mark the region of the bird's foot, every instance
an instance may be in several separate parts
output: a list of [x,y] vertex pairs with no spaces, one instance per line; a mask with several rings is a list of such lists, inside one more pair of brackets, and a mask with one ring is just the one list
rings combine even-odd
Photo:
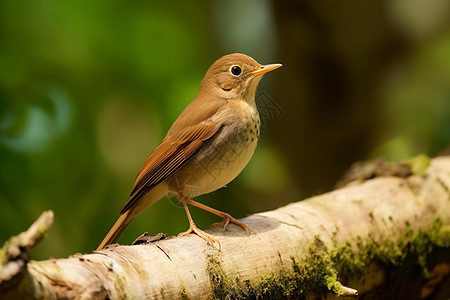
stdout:
[[[221,250],[221,245],[220,241],[212,236],[201,230],[193,223],[191,225],[190,223],[190,228],[186,231],[178,234],[178,236],[184,236],[194,233],[196,234],[207,242],[207,244],[211,245],[211,246],[219,250]],[[216,248],[216,243],[219,246]]]
[[223,226],[225,232],[227,229],[229,224],[231,223],[239,226],[243,229],[244,229],[249,235],[251,231],[249,226],[246,224],[237,220],[227,213],[223,213],[223,221],[221,222],[216,223],[212,224],[213,227],[218,226]]

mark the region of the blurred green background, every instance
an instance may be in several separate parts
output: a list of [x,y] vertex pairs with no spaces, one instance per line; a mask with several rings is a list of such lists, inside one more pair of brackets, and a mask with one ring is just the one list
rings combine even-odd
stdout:
[[[264,132],[254,157],[242,174],[226,188],[201,197],[200,201],[238,217],[275,208],[331,189],[352,162],[382,156],[395,162],[423,152],[433,157],[448,146],[450,139],[450,2],[446,0],[290,1],[225,1],[162,3],[154,1],[31,1],[0,1],[0,243],[26,229],[45,209],[55,211],[55,223],[48,236],[33,252],[34,258],[63,257],[76,252],[90,252],[95,248],[113,224],[126,200],[141,164],[161,140],[176,117],[195,96],[204,73],[212,62],[226,53],[241,52],[250,55],[261,63],[283,63],[283,68],[267,75],[260,84],[259,105],[263,106]],[[163,199],[137,218],[126,231],[120,242],[129,243],[142,232],[176,234],[187,229],[188,224],[184,211],[175,199]],[[198,226],[205,228],[218,220],[214,215],[191,208]]]

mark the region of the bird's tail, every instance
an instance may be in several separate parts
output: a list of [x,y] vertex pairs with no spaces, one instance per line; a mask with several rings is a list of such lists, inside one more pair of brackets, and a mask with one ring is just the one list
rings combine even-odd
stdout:
[[116,243],[125,229],[132,220],[133,218],[132,211],[128,210],[120,216],[108,233],[100,244],[97,248],[96,251],[102,250],[105,247],[110,244]]
[[102,250],[105,246],[117,242],[121,235],[132,220],[143,211],[166,195],[167,195],[168,191],[168,184],[164,181],[153,188],[138,199],[125,211],[120,216],[116,222],[110,230],[106,236],[97,248],[96,251]]

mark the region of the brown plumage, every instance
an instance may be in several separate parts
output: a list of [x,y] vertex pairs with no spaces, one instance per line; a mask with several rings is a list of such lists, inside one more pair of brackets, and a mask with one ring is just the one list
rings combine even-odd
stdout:
[[166,195],[172,193],[177,195],[184,206],[190,223],[189,230],[181,234],[195,233],[211,244],[216,242],[221,246],[218,240],[197,228],[190,215],[187,204],[194,205],[224,218],[223,224],[226,228],[230,222],[245,228],[249,227],[226,214],[192,200],[190,198],[213,191],[225,185],[237,176],[249,161],[255,149],[259,135],[259,117],[254,100],[257,86],[263,74],[282,66],[278,64],[262,66],[250,57],[237,53],[224,56],[215,62],[206,73],[196,97],[178,117],[159,146],[150,155],[141,168],[136,179],[129,199],[120,212],[121,215],[97,249],[102,249],[107,245],[116,242],[127,226],[138,214]]

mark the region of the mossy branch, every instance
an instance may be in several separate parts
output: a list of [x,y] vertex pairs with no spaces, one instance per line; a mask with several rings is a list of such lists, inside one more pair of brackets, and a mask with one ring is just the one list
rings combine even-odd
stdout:
[[[384,176],[364,181],[353,182],[340,189],[268,212],[255,214],[242,220],[252,228],[251,236],[232,225],[226,233],[217,228],[208,231],[220,239],[222,246],[221,251],[206,245],[202,239],[192,236],[159,240],[143,245],[110,247],[101,251],[83,255],[77,254],[69,258],[36,262],[32,261],[22,266],[20,279],[13,282],[5,276],[0,277],[0,297],[9,299],[28,298],[102,299],[147,298],[164,299],[283,298],[287,297],[305,299],[360,295],[376,298],[432,299],[449,293],[450,269],[450,157],[441,157],[433,160],[424,174],[409,174],[404,178]],[[17,256],[5,255],[9,250],[2,249],[2,267],[0,274],[4,273],[10,259],[14,261]]]

